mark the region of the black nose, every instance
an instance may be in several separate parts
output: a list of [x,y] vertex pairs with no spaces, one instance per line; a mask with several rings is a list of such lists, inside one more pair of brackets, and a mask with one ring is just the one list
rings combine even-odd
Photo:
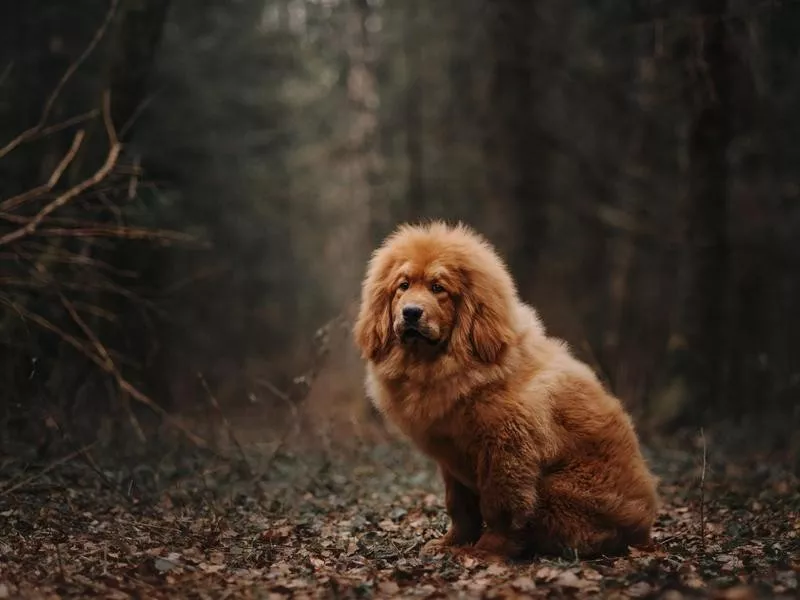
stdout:
[[419,320],[423,313],[423,309],[421,307],[414,305],[408,305],[403,308],[402,313],[404,320],[408,323],[415,323]]

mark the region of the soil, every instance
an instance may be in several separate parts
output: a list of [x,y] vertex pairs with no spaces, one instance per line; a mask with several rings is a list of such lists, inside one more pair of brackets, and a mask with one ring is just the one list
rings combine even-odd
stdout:
[[442,488],[432,464],[403,442],[378,432],[331,442],[300,435],[267,443],[243,442],[227,457],[211,452],[154,450],[123,466],[106,466],[97,447],[63,453],[59,459],[5,457],[0,464],[0,598],[308,598],[539,598],[582,597],[683,598],[797,598],[800,563],[800,487],[797,476],[777,456],[755,454],[733,462],[718,440],[693,435],[648,444],[648,458],[659,476],[664,504],[655,529],[655,549],[595,560],[542,558],[519,564],[487,564],[470,557],[419,557],[421,545],[447,530]]

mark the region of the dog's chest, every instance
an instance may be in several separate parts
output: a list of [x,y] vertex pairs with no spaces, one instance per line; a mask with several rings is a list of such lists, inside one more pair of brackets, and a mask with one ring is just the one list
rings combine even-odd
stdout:
[[417,385],[408,387],[387,385],[380,381],[372,372],[368,372],[367,383],[367,390],[375,406],[425,453],[446,469],[467,487],[475,489],[475,464],[477,448],[471,446],[465,438],[465,433],[456,425],[462,421],[456,399],[448,403],[439,390]]
[[416,437],[414,433],[427,430],[446,419],[457,402],[457,398],[449,398],[434,386],[425,386],[405,384],[389,384],[382,382],[370,372],[367,378],[367,390],[375,406],[407,434]]
[[445,434],[429,433],[416,440],[422,450],[464,485],[472,490],[476,489],[476,474],[474,449],[464,447],[461,440]]

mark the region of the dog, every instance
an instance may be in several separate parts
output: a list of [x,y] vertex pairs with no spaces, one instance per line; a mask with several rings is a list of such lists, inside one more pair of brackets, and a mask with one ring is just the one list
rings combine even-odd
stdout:
[[648,547],[659,503],[656,480],[644,460],[632,421],[617,398],[607,391],[590,368],[575,358],[563,341],[548,336],[535,310],[521,301],[508,268],[487,240],[467,225],[438,222],[400,226],[371,256],[362,286],[360,308],[352,333],[366,363],[366,393],[384,417],[438,464],[445,490],[445,505],[452,524],[446,534],[427,543],[421,553],[430,555],[450,550],[487,558],[514,559],[540,554],[587,557],[624,553],[630,547]]

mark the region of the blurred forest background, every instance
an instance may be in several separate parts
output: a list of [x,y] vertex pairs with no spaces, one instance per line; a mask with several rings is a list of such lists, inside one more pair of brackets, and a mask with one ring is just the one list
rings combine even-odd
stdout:
[[[205,0],[30,0],[3,3],[0,13],[0,424],[4,452],[22,439],[45,447],[50,438],[142,440],[157,423],[181,426],[181,414],[295,410],[302,401],[365,414],[360,368],[349,330],[368,253],[398,222],[433,217],[464,220],[486,234],[507,256],[524,298],[539,308],[551,333],[565,338],[636,414],[643,431],[665,432],[723,422],[745,424],[777,446],[800,455],[800,143],[800,1],[760,0]],[[271,419],[250,418],[256,429]]]

